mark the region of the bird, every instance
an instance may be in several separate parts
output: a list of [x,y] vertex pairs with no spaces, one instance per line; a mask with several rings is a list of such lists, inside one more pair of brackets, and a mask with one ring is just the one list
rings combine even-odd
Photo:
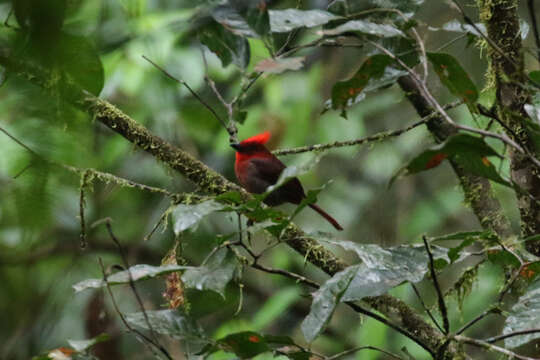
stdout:
[[[230,146],[236,150],[235,167],[234,166],[236,176],[242,187],[246,189],[249,193],[260,194],[265,192],[269,186],[276,184],[286,165],[268,150],[265,145],[271,136],[269,131],[267,131],[246,139],[238,143],[231,143]],[[287,202],[295,204],[299,204],[306,196],[303,188],[298,178],[295,177],[290,179],[279,187],[271,192],[264,198],[263,202],[270,206],[276,206]],[[323,217],[337,230],[343,230],[342,226],[331,216],[323,210],[317,204],[312,203],[307,205]]]

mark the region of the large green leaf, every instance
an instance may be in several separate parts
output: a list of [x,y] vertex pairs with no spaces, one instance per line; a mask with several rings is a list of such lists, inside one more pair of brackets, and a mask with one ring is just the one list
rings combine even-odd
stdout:
[[194,288],[198,290],[211,290],[217,292],[223,297],[225,297],[225,287],[233,278],[239,265],[236,257],[233,252],[226,248],[222,248],[212,254],[205,264],[199,267],[187,270],[182,276],[182,280],[187,288]]
[[388,24],[381,24],[365,20],[351,20],[332,29],[327,29],[323,31],[323,34],[332,36],[341,34],[347,32],[356,32],[368,35],[372,35],[380,37],[385,37],[406,36],[403,32],[392,25]]
[[270,20],[266,0],[259,0],[255,1],[249,0],[229,0],[229,3],[246,22],[251,29],[259,36],[264,37],[270,33]]
[[316,9],[316,10],[283,9],[285,10],[269,10],[271,30],[273,32],[279,33],[284,32],[289,32],[297,28],[304,27],[310,28],[322,25],[327,23],[330,21],[341,18],[341,17],[326,11]]
[[406,72],[393,67],[394,60],[386,55],[378,54],[368,58],[362,65],[352,78],[348,80],[339,82],[334,85],[332,89],[331,102],[332,109],[344,109],[356,103],[365,97],[366,92],[373,91],[377,89],[395,83],[398,78],[407,74]]
[[428,58],[432,64],[435,71],[441,81],[450,91],[453,94],[464,100],[468,104],[470,109],[475,112],[473,104],[478,100],[478,92],[475,85],[456,59],[451,55],[443,53],[427,53]]
[[320,289],[313,294],[313,300],[309,315],[302,321],[301,328],[306,341],[311,343],[324,329],[327,324],[330,320],[335,310],[335,308],[340,301],[344,293],[357,272],[357,266],[351,266],[336,274],[322,285]]
[[[503,330],[503,334],[507,334],[519,331],[538,328],[538,325],[540,321],[540,279],[536,279],[528,288],[525,295],[521,296],[516,304],[512,308],[509,315],[506,320],[505,325]],[[517,347],[533,340],[540,338],[540,332],[516,336],[505,339],[505,346],[512,348]]]
[[181,204],[177,205],[171,214],[173,225],[173,231],[178,236],[181,232],[194,226],[200,222],[202,218],[216,211],[222,210],[226,206],[213,200],[208,200],[200,203],[189,205]]
[[147,330],[149,330],[148,324],[149,324],[156,333],[166,335],[176,339],[198,339],[203,340],[206,338],[203,330],[195,320],[180,310],[146,310],[146,316],[148,319],[148,323],[147,322],[143,313],[142,312],[130,313],[125,315],[127,322],[131,325]]
[[231,62],[243,69],[248,66],[250,59],[250,48],[247,39],[243,37],[226,30],[223,26],[210,19],[209,23],[199,29],[198,32],[199,37],[202,43],[208,47],[214,54],[219,57],[224,67],[229,65]]
[[[129,268],[129,272],[126,270],[115,273],[107,277],[107,283],[110,285],[126,284],[130,282],[130,274],[132,280],[135,281],[143,280],[156,277],[156,276],[163,275],[182,270],[192,269],[193,268],[188,266],[172,265],[154,266],[142,264],[138,264]],[[100,288],[106,286],[104,279],[87,279],[72,286],[76,293],[86,289],[95,288]]]
[[509,186],[511,185],[499,175],[494,166],[487,157],[500,155],[493,149],[481,138],[467,134],[459,134],[450,138],[446,141],[422,152],[411,160],[407,165],[399,170],[391,179],[390,184],[400,175],[408,175],[417,173],[434,168],[441,164],[445,159],[450,158],[470,172],[476,175],[484,177],[504,185]]
[[[316,238],[355,252],[362,261],[361,264],[353,265],[336,274],[330,279],[317,291],[313,295],[313,302],[309,313],[302,323],[302,331],[307,341],[311,342],[319,335],[329,321],[338,303],[349,301],[356,301],[368,296],[382,295],[392,288],[406,281],[413,282],[420,282],[429,269],[429,260],[428,255],[423,245],[405,245],[389,248],[385,248],[372,244],[360,244],[347,241],[330,241],[319,235],[315,234]],[[435,260],[447,264],[450,260],[447,255],[447,249],[432,245],[431,249]]]

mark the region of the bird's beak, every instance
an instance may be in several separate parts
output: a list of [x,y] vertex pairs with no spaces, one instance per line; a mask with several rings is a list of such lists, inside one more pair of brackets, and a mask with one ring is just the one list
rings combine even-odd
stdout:
[[231,143],[230,146],[236,150],[238,150],[240,146],[240,144],[238,143]]

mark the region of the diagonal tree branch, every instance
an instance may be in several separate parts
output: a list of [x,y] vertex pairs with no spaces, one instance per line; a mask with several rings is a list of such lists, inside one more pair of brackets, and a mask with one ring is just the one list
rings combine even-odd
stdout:
[[[76,85],[68,82],[60,89],[62,96],[68,101],[80,109],[87,112],[97,121],[101,122],[115,132],[180,173],[199,187],[201,191],[216,195],[231,191],[239,192],[247,200],[251,196],[241,188],[228,180],[189,154],[155,135],[113,105],[82,90]],[[392,319],[395,324],[403,328],[413,340],[420,344],[425,344],[433,355],[445,340],[440,333],[426,322],[421,316],[399,299],[388,295],[383,295],[364,299],[367,304],[377,311]],[[306,258],[310,262],[328,274],[332,275],[346,268],[347,264],[313,239],[308,237],[304,232],[292,223],[285,230],[280,239]],[[51,88],[51,80],[53,73],[33,63],[20,58],[14,59],[4,52],[0,51],[0,64],[13,74],[23,78],[43,88],[47,93],[58,93],[58,88]],[[443,359],[453,359],[458,350],[449,346]],[[369,312],[359,306],[363,311]]]
[[[459,180],[465,196],[482,227],[487,230],[491,230],[503,238],[511,235],[511,227],[509,221],[502,211],[500,203],[494,196],[489,180],[469,173],[455,162],[450,160],[451,165]],[[398,83],[417,112],[421,116],[426,116],[434,112],[434,110],[423,96],[421,90],[416,82],[410,76],[406,76],[399,79]],[[433,135],[437,142],[442,142],[449,137],[457,133],[457,129],[438,116],[430,120],[427,124],[428,129]]]

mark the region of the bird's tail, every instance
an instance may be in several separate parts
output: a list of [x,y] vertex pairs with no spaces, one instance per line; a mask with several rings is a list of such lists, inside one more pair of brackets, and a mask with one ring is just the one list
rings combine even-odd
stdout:
[[310,207],[322,216],[338,230],[343,230],[343,229],[339,223],[332,217],[318,206],[315,204],[309,204],[309,208]]

